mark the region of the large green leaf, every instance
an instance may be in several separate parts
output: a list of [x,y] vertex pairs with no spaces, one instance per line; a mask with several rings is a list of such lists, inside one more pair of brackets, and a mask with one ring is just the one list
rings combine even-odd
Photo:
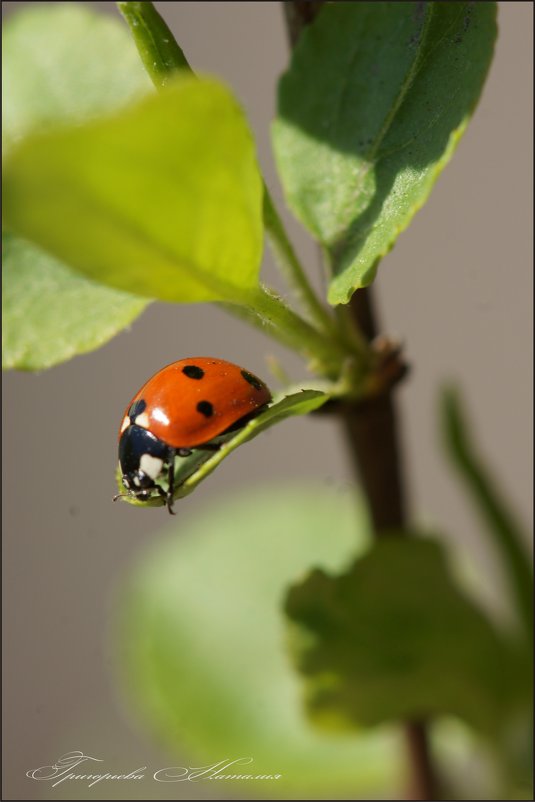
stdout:
[[[219,444],[219,450],[213,452],[196,449],[188,457],[177,457],[175,461],[175,482],[177,489],[174,496],[175,500],[185,497],[194,491],[202,481],[208,477],[236,448],[253,439],[268,428],[292,416],[308,414],[319,408],[332,397],[332,392],[326,384],[323,390],[302,387],[296,392],[287,392],[278,396],[268,408],[250,421],[240,431],[228,433],[217,438],[213,442]],[[155,496],[147,501],[139,501],[133,497],[124,494],[120,469],[117,474],[117,483],[123,499],[128,502],[137,506],[161,506],[165,503],[160,496]],[[167,490],[166,478],[162,478],[161,484]]]
[[285,609],[292,623],[291,631],[294,657],[306,679],[308,710],[316,720],[361,726],[402,719],[423,719],[440,715],[454,715],[495,737],[510,715],[518,709],[522,697],[527,698],[528,681],[517,647],[500,634],[479,610],[457,588],[450,575],[442,549],[433,541],[394,535],[382,537],[349,571],[339,576],[330,576],[318,569],[290,590]]
[[467,2],[327,3],[314,23],[304,31],[293,54],[290,68],[280,81],[278,115],[272,131],[276,158],[289,206],[325,248],[334,271],[328,297],[332,304],[347,302],[354,290],[372,282],[378,260],[389,251],[398,236],[425,201],[440,171],[451,157],[479,97],[492,55],[496,29],[496,4]]
[[9,153],[4,170],[4,214],[9,226],[97,281],[147,296],[170,301],[241,300],[256,291],[262,250],[262,183],[255,157],[253,140],[242,112],[230,91],[216,80],[195,78],[187,74],[177,77],[157,93],[108,118],[26,139]]
[[2,351],[2,364],[5,369],[37,370],[51,367],[76,355],[98,348],[131,322],[146,306],[147,300],[104,287],[82,278],[33,245],[10,234],[4,234],[2,245],[3,332]]
[[[77,121],[108,111],[147,91],[150,86],[129,36],[115,20],[92,12],[82,5],[31,7],[10,17],[3,29],[3,145],[6,152],[18,140],[32,131],[48,128],[60,122]],[[34,370],[50,367],[75,355],[99,347],[134,319],[147,304],[147,300],[88,281],[34,245],[11,234],[5,234],[3,240],[3,367]]]
[[[179,765],[212,765],[223,758],[253,757],[253,764],[244,768],[249,773],[281,773],[283,778],[275,782],[243,782],[239,787],[217,784],[217,792],[270,798],[337,799],[361,797],[392,798],[399,788],[404,753],[402,743],[392,731],[381,729],[369,734],[334,736],[311,729],[301,711],[299,684],[285,653],[285,634],[281,606],[287,584],[313,564],[337,571],[369,541],[367,515],[353,494],[317,485],[306,487],[286,483],[215,503],[195,520],[174,522],[164,539],[150,546],[128,578],[120,600],[120,667],[128,692],[128,710],[138,710],[162,742],[182,757]],[[215,792],[214,783],[208,783],[208,793]]]

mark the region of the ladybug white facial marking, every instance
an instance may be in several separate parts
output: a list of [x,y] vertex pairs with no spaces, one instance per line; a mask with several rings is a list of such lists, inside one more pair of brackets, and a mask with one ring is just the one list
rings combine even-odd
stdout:
[[163,460],[148,454],[142,454],[140,461],[140,470],[149,476],[154,480],[158,477],[162,470],[163,466]]
[[130,420],[128,416],[125,416],[120,429],[120,433],[123,433],[126,428],[130,425]]

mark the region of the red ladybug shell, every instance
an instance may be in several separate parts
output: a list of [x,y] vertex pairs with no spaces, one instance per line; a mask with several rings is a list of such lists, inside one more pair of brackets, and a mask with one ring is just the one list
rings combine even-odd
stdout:
[[253,374],[230,362],[208,357],[195,357],[176,361],[157,372],[136,394],[126,409],[119,435],[131,424],[136,424],[148,430],[168,445],[175,448],[192,448],[208,442],[222,433],[240,419],[271,401],[271,393],[265,384]]

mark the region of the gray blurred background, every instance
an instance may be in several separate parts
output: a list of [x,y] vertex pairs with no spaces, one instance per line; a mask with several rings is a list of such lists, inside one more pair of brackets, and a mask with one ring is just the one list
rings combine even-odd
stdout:
[[[215,307],[153,304],[133,326],[101,349],[36,376],[10,373],[4,377],[4,799],[61,798],[75,789],[53,791],[25,778],[25,773],[73,749],[105,755],[107,770],[168,765],[168,756],[149,740],[118,698],[111,671],[108,630],[113,588],[145,542],[168,524],[163,509],[145,511],[113,503],[117,429],[124,406],[143,381],[168,362],[189,355],[215,355],[240,363],[270,381],[264,356],[275,353],[296,379],[303,369],[293,356]],[[477,112],[450,166],[439,180],[431,198],[381,266],[375,288],[383,331],[402,336],[414,371],[399,394],[413,514],[417,521],[433,526],[470,550],[481,575],[500,588],[496,561],[482,541],[478,525],[441,454],[437,426],[437,391],[444,379],[460,382],[480,443],[526,526],[531,525],[532,463],[531,329],[532,311],[532,3],[500,3],[500,32],[495,60]],[[235,88],[256,133],[260,160],[279,207],[283,202],[270,151],[269,126],[274,113],[274,86],[289,57],[280,3],[156,2],[195,69],[219,74]],[[193,496],[178,504],[180,516],[192,517],[223,494],[269,480],[311,477],[335,484],[352,482],[350,465],[335,421],[298,418],[275,428],[235,454]],[[319,276],[318,255],[302,229],[286,215],[289,230],[305,263]],[[177,787],[154,789],[137,787],[128,798],[176,798]],[[269,283],[278,284],[270,253],[266,253],[262,277]],[[105,13],[116,14],[113,2],[87,3]],[[14,13],[26,3],[4,2],[3,15]],[[80,798],[96,798],[105,793],[96,787]],[[488,603],[501,607],[498,593]]]

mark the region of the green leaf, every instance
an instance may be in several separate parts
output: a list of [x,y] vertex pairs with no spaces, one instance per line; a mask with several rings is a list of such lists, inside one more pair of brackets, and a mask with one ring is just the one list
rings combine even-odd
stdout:
[[[376,798],[391,798],[399,788],[404,749],[397,733],[384,729],[360,737],[343,735],[337,738],[313,730],[302,715],[298,685],[284,649],[284,624],[280,609],[286,585],[313,563],[335,571],[368,542],[368,520],[363,506],[350,493],[317,485],[305,487],[288,483],[246,493],[211,506],[198,517],[173,523],[159,543],[152,543],[130,574],[120,599],[118,641],[121,676],[128,692],[128,709],[138,711],[158,739],[183,760],[179,765],[211,765],[224,758],[253,757],[254,763],[246,771],[283,774],[281,780],[217,786],[224,793],[275,798],[354,798],[356,792]],[[204,786],[212,794],[214,782]]]
[[[3,138],[5,152],[19,139],[32,131],[49,128],[58,123],[85,119],[110,110],[147,91],[150,85],[138,60],[136,50],[126,33],[117,21],[93,13],[81,5],[29,7],[9,18],[3,29]],[[47,253],[26,241],[8,233],[3,237],[3,300],[4,332],[2,358],[4,368],[36,370],[50,367],[74,356],[101,346],[132,321],[147,306],[147,300],[96,284],[71,271]]]
[[333,304],[348,302],[354,290],[372,282],[378,261],[391,249],[399,233],[407,227],[416,211],[424,204],[439,173],[451,157],[478,100],[491,61],[496,31],[496,3],[429,2],[373,3],[327,3],[316,20],[303,33],[295,49],[289,71],[281,78],[277,118],[272,132],[277,165],[291,209],[326,250],[333,272],[328,299]]
[[141,313],[147,304],[147,300],[101,286],[80,277],[48,255],[23,240],[4,233],[2,245],[3,274],[2,279],[3,296],[2,301],[3,322],[2,364],[4,369],[37,370],[48,368],[75,356],[100,347],[124,328]]
[[528,541],[527,535],[523,533],[515,514],[511,511],[498,485],[487,469],[469,435],[469,429],[458,392],[453,388],[444,388],[441,397],[441,420],[445,446],[452,463],[472,500],[476,510],[488,532],[494,540],[503,557],[503,564],[507,567],[511,592],[515,599],[520,621],[530,642],[528,648],[531,653],[531,640],[533,629],[533,571],[530,557],[526,545]]
[[394,535],[383,537],[342,576],[330,576],[318,569],[290,590],[285,609],[290,619],[294,660],[306,679],[307,705],[312,718],[322,724],[343,723],[350,726],[372,725],[398,719],[423,719],[440,715],[454,715],[488,734],[495,735],[513,709],[517,708],[519,694],[527,695],[527,684],[515,647],[497,632],[481,611],[459,592],[452,579],[442,550],[437,542]]
[[[215,438],[213,442],[220,444],[219,450],[214,453],[195,449],[190,456],[175,458],[175,481],[177,489],[174,495],[175,500],[186,496],[193,492],[202,481],[206,478],[236,449],[273,425],[281,422],[287,417],[308,414],[322,406],[333,395],[329,390],[309,389],[302,388],[297,392],[275,397],[274,402],[262,413],[248,423],[240,430]],[[137,506],[161,506],[165,503],[160,496],[154,496],[145,503],[125,494],[122,498],[126,501]],[[120,492],[124,492],[120,470],[115,475]],[[167,489],[166,481],[162,478],[161,486]]]
[[40,245],[90,278],[131,292],[168,301],[248,300],[257,289],[262,247],[262,183],[255,158],[254,145],[247,123],[230,90],[214,79],[201,79],[181,75],[153,95],[111,117],[29,138],[11,150],[4,168],[4,214],[9,225],[17,232]]

